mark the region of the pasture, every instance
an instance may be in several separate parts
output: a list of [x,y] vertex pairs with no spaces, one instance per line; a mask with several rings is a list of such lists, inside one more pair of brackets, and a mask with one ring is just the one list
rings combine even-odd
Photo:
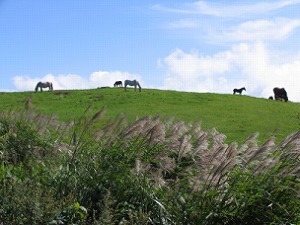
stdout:
[[97,124],[100,126],[122,114],[127,117],[128,122],[132,122],[138,118],[148,115],[155,116],[159,115],[164,119],[172,117],[176,121],[184,121],[188,123],[200,122],[203,130],[215,128],[221,133],[225,134],[227,138],[226,142],[230,143],[234,141],[241,142],[254,133],[259,132],[259,140],[264,141],[274,134],[278,142],[288,135],[298,130],[300,125],[299,115],[300,115],[300,103],[274,101],[267,99],[257,98],[241,95],[205,93],[192,93],[149,89],[145,89],[141,92],[134,92],[133,88],[130,88],[125,92],[123,88],[100,88],[90,90],[60,90],[39,92],[1,93],[0,98],[1,103],[0,110],[23,110],[27,97],[31,97],[31,108],[46,114],[55,116],[62,121],[77,120],[83,116],[84,112],[88,109],[85,116],[91,116],[101,108],[105,107],[106,111],[104,118]]

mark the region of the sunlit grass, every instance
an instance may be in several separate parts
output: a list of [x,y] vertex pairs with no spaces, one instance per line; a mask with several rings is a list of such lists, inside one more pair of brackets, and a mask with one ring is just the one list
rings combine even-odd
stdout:
[[154,116],[159,115],[163,118],[173,117],[178,121],[182,120],[186,122],[200,122],[202,127],[206,129],[216,128],[220,132],[224,133],[227,137],[228,142],[236,141],[240,142],[255,132],[260,132],[259,140],[263,141],[273,134],[277,137],[278,141],[299,128],[299,123],[297,117],[300,111],[300,104],[289,102],[288,103],[253,97],[228,94],[198,93],[193,93],[145,89],[141,92],[134,92],[132,88],[125,92],[123,88],[102,88],[90,90],[82,90],[62,91],[58,90],[51,92],[46,91],[42,92],[3,93],[0,95],[1,109],[15,109],[20,110],[24,104],[25,99],[30,95],[32,99],[32,107],[40,111],[49,115],[54,113],[61,121],[67,121],[71,119],[79,119],[88,106],[92,108],[86,115],[91,115],[104,106],[107,112],[98,126],[104,125],[106,121],[113,120],[120,114],[125,114],[129,122],[146,115],[150,115]]

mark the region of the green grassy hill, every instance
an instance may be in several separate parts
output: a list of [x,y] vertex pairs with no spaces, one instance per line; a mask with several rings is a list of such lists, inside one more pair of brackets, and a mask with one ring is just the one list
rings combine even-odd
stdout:
[[206,130],[211,128],[215,128],[220,132],[226,135],[228,142],[236,141],[241,142],[254,133],[259,132],[261,142],[274,135],[279,141],[288,135],[298,130],[300,125],[300,121],[298,117],[300,114],[300,104],[291,102],[287,103],[265,99],[246,96],[206,93],[193,93],[144,89],[142,93],[134,92],[132,88],[126,92],[121,88],[100,88],[89,90],[56,91],[8,93],[1,93],[0,98],[0,110],[24,110],[26,99],[31,96],[31,108],[47,114],[56,115],[61,121],[78,120],[83,115],[86,109],[90,107],[86,114],[88,116],[94,115],[100,108],[105,107],[106,111],[102,123],[113,120],[121,113],[127,117],[129,122],[147,115],[155,116],[159,115],[163,118],[167,118],[172,117],[176,120],[180,120],[191,123],[200,122],[202,129]]

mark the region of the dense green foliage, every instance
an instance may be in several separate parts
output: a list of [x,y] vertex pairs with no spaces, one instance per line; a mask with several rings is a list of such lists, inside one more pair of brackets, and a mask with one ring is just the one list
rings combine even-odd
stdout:
[[[32,110],[18,112],[12,111],[2,112],[0,119],[0,221],[4,224],[184,224],[300,224],[300,176],[300,132],[293,133],[278,144],[272,136],[262,144],[258,144],[258,135],[254,134],[239,144],[235,143],[225,144],[226,136],[214,129],[203,130],[198,123],[186,123],[176,120],[147,116],[129,123],[123,115],[108,122],[105,118],[104,108],[100,110],[92,116],[87,116],[94,108],[88,108],[75,122],[63,123],[54,118],[39,114]],[[101,130],[96,128],[98,124],[102,124]],[[38,100],[33,97],[33,105]],[[27,101],[26,108],[30,108]]]
[[199,93],[192,93],[146,89],[141,92],[135,92],[130,88],[126,93],[123,88],[100,88],[98,89],[88,90],[56,91],[9,93],[1,93],[0,98],[1,103],[0,110],[20,110],[23,106],[27,98],[31,98],[31,107],[45,114],[57,116],[59,120],[65,121],[74,120],[79,120],[84,112],[88,107],[93,107],[86,115],[91,116],[100,108],[105,107],[106,112],[98,127],[116,119],[120,114],[124,114],[130,122],[148,115],[155,116],[159,115],[164,118],[174,117],[176,121],[195,122],[200,122],[203,129],[208,129],[215,128],[220,132],[226,135],[228,144],[234,141],[241,142],[249,136],[256,132],[260,133],[259,140],[262,142],[268,139],[271,135],[275,135],[278,142],[291,133],[297,131],[299,126],[300,103],[274,101],[246,96],[227,94]]

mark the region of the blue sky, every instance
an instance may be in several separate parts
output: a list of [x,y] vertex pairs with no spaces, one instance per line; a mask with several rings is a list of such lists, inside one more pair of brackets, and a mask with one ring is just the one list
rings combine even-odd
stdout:
[[299,85],[300,81],[300,0],[264,0],[198,1],[150,0],[146,1],[134,0],[111,0],[107,1],[91,0],[62,0],[58,1],[48,0],[0,0],[0,91],[32,91],[38,81],[52,81],[55,89],[86,89],[112,85],[117,80],[138,79],[143,87],[172,90],[198,92],[231,93],[233,88],[247,87],[247,95],[267,98],[271,95],[273,87],[285,87],[291,101],[300,101]]

